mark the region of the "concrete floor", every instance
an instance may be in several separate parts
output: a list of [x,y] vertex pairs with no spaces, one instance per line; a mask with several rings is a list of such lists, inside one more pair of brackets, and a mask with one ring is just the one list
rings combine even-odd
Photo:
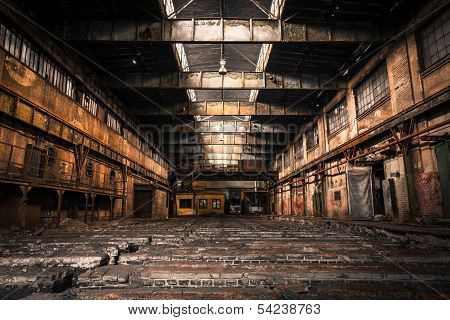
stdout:
[[155,222],[136,220],[101,222],[89,226],[74,220],[68,221],[59,229],[36,230],[2,229],[0,233],[0,296],[4,299],[266,299],[411,299],[444,298],[450,296],[450,240],[444,236],[450,233],[448,228],[412,227],[402,226],[398,232],[385,230],[378,224],[348,224],[331,221],[265,217],[197,217]]

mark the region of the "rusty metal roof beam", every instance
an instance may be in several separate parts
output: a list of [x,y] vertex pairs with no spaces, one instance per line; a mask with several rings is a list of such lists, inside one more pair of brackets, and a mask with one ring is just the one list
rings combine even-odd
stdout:
[[[213,90],[250,90],[254,89],[263,90],[283,89],[306,90],[338,90],[347,89],[347,85],[346,81],[340,80],[334,80],[335,76],[330,75],[312,74],[277,74],[262,72],[229,72],[223,76],[216,72],[177,72],[164,74],[152,73],[136,73],[124,74],[119,77],[132,87],[145,89],[190,89]],[[114,79],[105,79],[105,83],[108,87],[119,88],[125,86]]]
[[[298,124],[271,124],[259,123],[251,121],[202,121],[200,122],[196,121],[193,123],[176,125],[168,128],[164,127],[164,132],[175,133],[179,132],[182,133],[186,132],[187,133],[191,132],[200,133],[296,133],[300,132]],[[148,129],[150,125],[146,125],[145,128]]]
[[198,153],[194,154],[172,154],[171,157],[172,160],[270,160],[274,159],[276,155],[275,153],[270,154],[264,153],[266,154],[242,154],[230,153],[226,154],[206,153]]
[[281,146],[255,145],[246,146],[242,145],[222,145],[217,144],[213,145],[173,145],[166,150],[171,154],[188,154],[205,153],[228,154],[252,154],[250,155],[260,154],[275,153],[279,151],[283,147]]
[[319,114],[319,111],[310,104],[303,104],[294,106],[284,105],[268,104],[259,102],[237,101],[200,101],[196,102],[192,102],[180,103],[164,107],[167,111],[167,113],[151,105],[147,106],[129,107],[130,112],[134,115],[139,116],[165,115],[169,114],[193,116],[244,116],[248,115],[275,116],[314,116]]
[[174,133],[166,134],[161,138],[160,145],[166,145],[166,149],[173,145],[193,146],[200,145],[222,145],[226,146],[243,145],[243,146],[264,145],[285,146],[290,143],[289,134],[271,133],[227,133],[223,134],[219,133],[205,133],[201,134],[200,133],[189,133],[182,133],[183,136],[180,136],[181,133]]
[[56,28],[56,34],[65,40],[76,41],[121,42],[158,42],[181,43],[285,43],[324,42],[384,42],[393,34],[391,29],[358,24],[340,23],[329,24],[323,23],[291,23],[280,20],[264,19],[226,19],[209,18],[205,19],[169,19],[162,22],[136,21],[82,21],[68,22]]

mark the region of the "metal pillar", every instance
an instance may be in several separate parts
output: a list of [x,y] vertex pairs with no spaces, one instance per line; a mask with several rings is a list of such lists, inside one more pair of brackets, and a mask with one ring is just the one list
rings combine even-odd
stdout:
[[26,226],[26,219],[25,208],[27,204],[28,200],[28,192],[29,192],[31,188],[27,186],[20,186],[20,187],[22,194],[18,211],[20,226],[23,228],[27,227]]
[[114,206],[115,198],[112,196],[110,196],[110,220],[113,221],[114,219],[114,212],[113,214]]
[[94,217],[95,201],[96,196],[95,194],[91,194],[92,205],[91,208],[91,222],[94,222]]
[[57,212],[57,219],[56,224],[58,228],[60,226],[61,214],[62,198],[64,194],[65,191],[63,190],[56,190],[57,192],[58,197]]

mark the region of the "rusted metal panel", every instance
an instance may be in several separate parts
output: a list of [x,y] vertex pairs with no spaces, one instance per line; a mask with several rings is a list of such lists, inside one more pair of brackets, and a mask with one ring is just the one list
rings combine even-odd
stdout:
[[278,139],[274,136],[281,134],[277,133],[204,133],[196,134],[192,136],[186,137],[171,136],[166,138],[162,143],[168,145],[192,146],[193,145],[239,145],[237,146],[246,145],[262,145],[285,146],[288,142],[283,139]]
[[0,92],[0,111],[1,111],[10,115],[12,115],[14,112],[14,107],[15,101],[14,97],[10,95],[5,92]]
[[221,133],[234,133],[238,132],[243,133],[295,133],[299,130],[297,126],[293,126],[277,124],[262,124],[251,121],[195,121],[194,124],[187,124],[177,125],[169,129],[169,133],[183,132],[212,133],[216,132]]
[[[136,88],[177,89],[197,89],[204,90],[211,89],[215,90],[219,89],[236,90],[259,90],[264,89],[268,90],[277,89],[316,90],[314,89],[335,90],[348,89],[346,81],[334,79],[333,75],[319,74],[277,74],[261,72],[230,72],[223,76],[216,72],[181,72],[163,74],[151,73],[142,73],[122,74],[121,79],[128,84]],[[104,82],[110,87],[122,88],[125,85],[115,80],[107,79]]]
[[182,155],[193,154],[209,153],[222,154],[240,154],[257,155],[274,153],[280,149],[278,147],[253,145],[248,146],[238,145],[176,145],[171,148],[170,152],[173,154],[178,154]]
[[207,19],[172,19],[161,22],[135,21],[107,21],[69,22],[57,27],[57,34],[65,40],[83,41],[160,42],[183,43],[216,43],[220,42],[241,43],[268,43],[291,42],[295,43],[308,42],[362,42],[366,41],[377,42],[386,41],[392,34],[391,29],[358,25],[351,26],[338,24],[310,23],[295,23],[269,19],[224,19],[211,18]]
[[49,119],[48,116],[43,113],[36,110],[35,111],[33,117],[33,125],[45,131],[47,131]]
[[16,111],[16,118],[17,118],[27,123],[31,123],[32,121],[33,114],[33,110],[31,107],[19,100]]

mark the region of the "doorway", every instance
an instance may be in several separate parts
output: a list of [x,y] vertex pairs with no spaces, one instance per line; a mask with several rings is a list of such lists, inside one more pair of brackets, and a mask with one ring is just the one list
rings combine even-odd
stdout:
[[372,165],[373,181],[373,192],[374,214],[377,215],[386,215],[384,195],[383,192],[383,182],[385,179],[385,174],[384,165],[382,161],[378,161],[380,162],[376,162]]
[[135,185],[134,192],[134,213],[136,217],[143,218],[152,218],[152,210],[153,204],[154,190],[150,189],[149,190],[149,186],[145,186]]

